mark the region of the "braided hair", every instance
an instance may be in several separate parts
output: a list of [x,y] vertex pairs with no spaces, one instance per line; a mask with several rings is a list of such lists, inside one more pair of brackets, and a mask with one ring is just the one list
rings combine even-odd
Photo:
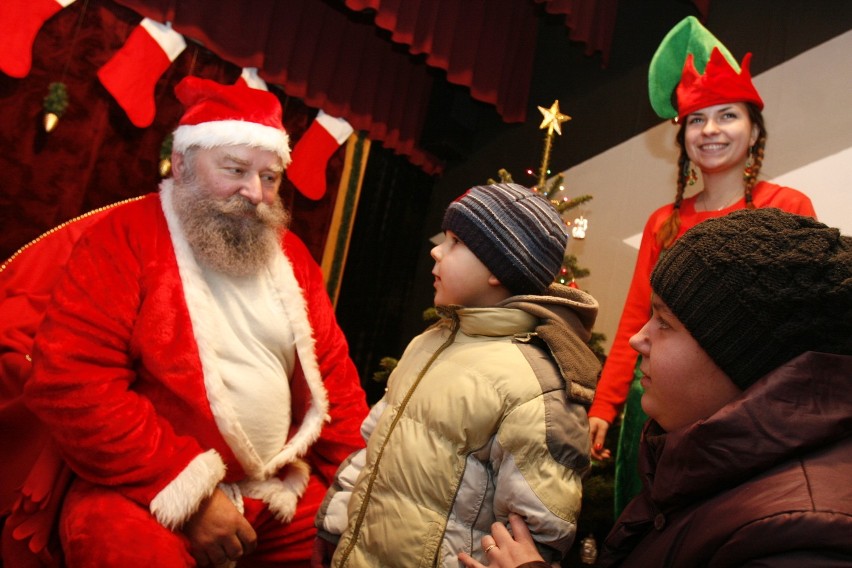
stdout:
[[[671,247],[677,236],[681,224],[680,209],[688,179],[690,160],[686,150],[685,139],[686,122],[684,121],[680,126],[676,135],[676,140],[680,150],[678,160],[677,189],[672,212],[660,227],[656,237],[658,244],[665,250]],[[744,193],[747,209],[754,209],[752,193],[757,181],[764,157],[767,134],[765,123],[761,110],[754,103],[746,102],[746,106],[749,118],[753,124],[758,126],[758,135],[756,143],[748,150],[753,164],[745,168],[744,175]]]
[[746,208],[751,209],[755,208],[753,203],[752,192],[757,182],[757,178],[761,168],[765,153],[765,147],[767,136],[764,119],[761,110],[751,103],[746,103],[750,120],[753,124],[758,126],[758,136],[756,142],[749,150],[752,164],[746,167],[744,172]]

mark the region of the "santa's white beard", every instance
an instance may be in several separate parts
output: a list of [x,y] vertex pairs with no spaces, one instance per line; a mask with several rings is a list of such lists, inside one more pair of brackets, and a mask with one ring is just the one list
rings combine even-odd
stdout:
[[222,273],[237,276],[244,276],[256,273],[267,264],[279,248],[282,231],[289,225],[290,217],[277,194],[271,206],[264,203],[255,206],[244,197],[235,194],[225,199],[217,199],[211,196],[194,180],[179,182],[175,179],[173,197],[175,211],[190,245],[198,262]]

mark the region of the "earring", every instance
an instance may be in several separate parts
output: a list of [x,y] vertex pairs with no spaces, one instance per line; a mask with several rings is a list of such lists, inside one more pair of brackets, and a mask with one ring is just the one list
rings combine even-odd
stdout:
[[751,179],[754,175],[753,167],[754,165],[753,154],[753,150],[750,150],[745,166],[744,170],[743,175],[744,180],[747,181]]
[[686,184],[690,186],[694,185],[697,180],[697,174],[692,166],[690,161],[687,160],[683,166],[682,175]]

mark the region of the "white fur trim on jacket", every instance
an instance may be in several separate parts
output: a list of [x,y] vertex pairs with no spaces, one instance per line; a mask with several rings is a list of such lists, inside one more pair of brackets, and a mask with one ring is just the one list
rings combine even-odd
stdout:
[[294,516],[298,501],[304,493],[309,481],[310,467],[307,463],[301,460],[297,460],[286,466],[286,472],[283,479],[273,478],[263,481],[248,481],[240,484],[240,490],[244,496],[262,500],[277,519],[283,523],[289,523]]
[[150,512],[164,527],[171,529],[178,528],[196,512],[202,500],[210,496],[216,488],[218,483],[224,478],[226,469],[221,457],[215,450],[210,450],[195,457],[182,472],[152,499],[150,506]]
[[165,180],[161,185],[161,202],[173,242],[181,279],[200,358],[207,398],[219,430],[250,479],[265,480],[275,476],[281,468],[303,456],[319,436],[327,417],[328,407],[327,395],[316,358],[314,342],[303,291],[295,277],[292,266],[283,253],[276,255],[270,270],[284,309],[292,326],[296,353],[311,395],[310,407],[296,433],[285,443],[280,452],[264,463],[250,442],[237,417],[217,365],[217,344],[221,337],[212,318],[206,317],[211,311],[213,298],[180,225],[172,204],[173,180]]

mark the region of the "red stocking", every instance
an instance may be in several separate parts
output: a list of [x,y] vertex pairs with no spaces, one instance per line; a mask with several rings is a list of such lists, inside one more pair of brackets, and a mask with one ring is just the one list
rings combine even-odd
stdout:
[[319,200],[326,192],[326,179],[325,174],[328,160],[353,131],[353,127],[343,119],[333,117],[320,110],[315,120],[294,147],[292,154],[292,161],[286,172],[288,179],[307,197],[314,200]]
[[31,68],[33,43],[38,32],[46,21],[63,8],[76,0],[1,0],[0,5],[0,70],[10,76],[17,78],[23,78],[28,74]]
[[237,83],[241,81],[249,87],[255,89],[269,91],[266,83],[263,79],[259,77],[257,68],[250,67],[248,68],[243,68],[241,75],[237,80]]
[[170,25],[160,24],[146,17],[133,31],[122,48],[98,70],[97,75],[101,82],[125,111],[128,117],[135,126],[142,128],[149,126],[153,122],[156,112],[154,94],[156,83],[164,72],[185,48],[186,44],[181,34],[172,30]]

